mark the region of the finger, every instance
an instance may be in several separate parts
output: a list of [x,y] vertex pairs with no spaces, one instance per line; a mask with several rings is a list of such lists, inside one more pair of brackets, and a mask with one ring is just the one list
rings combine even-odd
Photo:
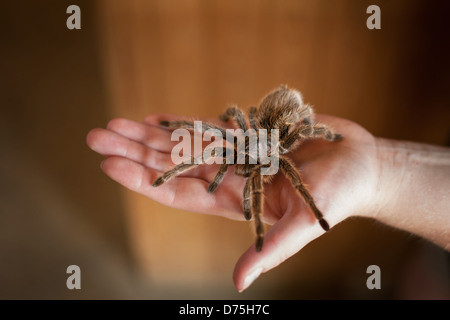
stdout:
[[[103,161],[101,168],[109,177],[131,190],[144,195],[164,204],[173,207],[191,209],[197,207],[212,208],[215,202],[214,195],[207,194],[207,188],[208,184],[203,180],[194,178],[185,178],[177,177],[157,188],[152,186],[153,181],[158,177],[160,173],[150,168],[144,166],[129,159],[112,156]],[[198,199],[191,194],[202,194]]]
[[[124,137],[112,131],[100,128],[91,130],[87,137],[87,144],[95,151],[105,156],[118,156],[132,160],[143,165],[154,169],[161,172],[172,169],[175,165],[187,161],[191,161],[191,156],[187,155],[183,157],[172,158],[172,154],[160,152]],[[203,179],[206,181],[212,181],[219,167],[211,162],[211,164],[203,164],[191,170],[181,173],[180,176],[195,177]]]
[[143,145],[139,143],[124,137],[112,131],[101,129],[92,129],[87,136],[87,143],[91,149],[105,156],[117,156],[124,157],[159,171],[163,171],[169,169],[174,165],[171,159],[170,154],[161,152]]
[[275,224],[269,229],[265,236],[262,250],[257,253],[253,244],[240,258],[236,264],[233,277],[236,288],[241,292],[249,287],[260,275],[274,268],[296,253],[307,244],[319,236],[324,233],[319,224],[317,224],[313,216],[309,214],[302,214],[298,213],[286,214]]
[[[172,131],[174,130],[159,126],[147,125],[143,123],[139,123],[128,119],[117,118],[110,121],[107,126],[107,129],[123,136],[129,139],[142,144],[150,148],[163,152],[169,153],[173,151],[176,146],[182,149],[183,153],[185,153],[187,158],[189,158],[192,146],[193,146],[194,155],[197,156],[199,152],[208,146],[212,146],[211,141],[211,137],[205,134],[196,138],[194,134],[188,130],[182,132],[182,136],[172,139]],[[219,139],[219,140],[214,139],[214,145],[223,146],[223,140]],[[177,117],[168,115],[169,120],[177,118]],[[154,120],[160,119],[159,115],[155,115]],[[195,149],[198,144],[199,150]]]
[[224,205],[229,199],[222,199],[217,202],[216,195],[207,192],[209,183],[201,179],[186,177],[176,177],[158,187],[153,187],[152,184],[160,173],[150,168],[144,166],[129,159],[112,156],[103,161],[101,168],[110,178],[131,190],[139,193],[165,205],[176,208],[199,213],[217,215],[235,219],[240,217],[236,209],[231,209]]
[[169,153],[178,142],[179,141],[171,141],[171,132],[160,127],[144,125],[145,124],[126,119],[118,118],[108,121],[107,129],[134,141],[138,142],[150,148],[163,152]]

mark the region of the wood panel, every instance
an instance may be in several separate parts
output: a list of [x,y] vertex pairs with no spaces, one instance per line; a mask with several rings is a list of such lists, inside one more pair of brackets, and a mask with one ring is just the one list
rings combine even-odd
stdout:
[[[375,134],[394,138],[399,137],[438,143],[445,141],[448,127],[441,117],[426,118],[428,123],[437,122],[429,136],[423,129],[420,136],[412,129],[417,123],[399,103],[410,104],[415,100],[404,91],[394,89],[400,83],[407,84],[416,76],[416,72],[403,73],[405,66],[416,68],[415,61],[404,62],[405,51],[420,46],[409,29],[424,8],[424,2],[395,1],[382,3],[382,30],[371,31],[366,28],[366,9],[372,1],[254,1],[188,1],[103,0],[98,3],[105,79],[109,85],[109,94],[112,110],[111,115],[139,120],[151,113],[170,113],[202,117],[215,117],[231,102],[245,107],[257,103],[266,92],[282,83],[301,89],[307,102],[313,104],[318,112],[344,117],[360,123]],[[135,255],[141,267],[155,283],[195,283],[198,287],[213,282],[230,286],[232,269],[235,261],[253,239],[246,224],[205,216],[196,215],[168,208],[125,190],[130,231]],[[270,274],[260,288],[281,287],[289,283],[330,288],[355,278],[362,279],[365,274],[354,276],[353,251],[361,253],[358,266],[362,268],[367,259],[375,257],[395,270],[396,262],[390,261],[409,240],[403,234],[392,231],[378,232],[367,222],[352,221],[339,226],[340,230],[318,240],[306,248],[302,254]],[[372,255],[363,249],[373,241],[386,245],[392,241],[398,243],[384,252],[382,244]],[[435,112],[448,117],[450,113],[441,106],[429,105]],[[366,236],[361,234],[360,227],[366,228]],[[440,101],[448,101],[448,93]]]

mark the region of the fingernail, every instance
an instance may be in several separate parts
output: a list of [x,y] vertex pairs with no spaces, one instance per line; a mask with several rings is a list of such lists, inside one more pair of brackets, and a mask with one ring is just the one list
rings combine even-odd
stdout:
[[244,281],[244,287],[238,292],[241,292],[247,289],[260,275],[262,271],[262,267],[258,267],[248,275],[246,277]]

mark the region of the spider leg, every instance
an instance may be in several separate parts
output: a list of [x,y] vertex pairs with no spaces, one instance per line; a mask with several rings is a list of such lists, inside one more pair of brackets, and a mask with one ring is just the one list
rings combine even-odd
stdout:
[[263,183],[262,176],[259,169],[255,169],[252,173],[249,179],[250,181],[251,207],[252,214],[254,218],[255,222],[256,240],[255,246],[257,252],[261,251],[263,245],[264,235],[264,226],[262,222],[263,201],[264,197],[263,190]]
[[314,118],[313,120],[314,113],[312,108],[310,105],[306,104],[299,114],[300,117],[303,118],[302,123],[306,125],[312,125]]
[[227,171],[229,164],[225,163],[224,163],[220,166],[219,170],[214,178],[214,179],[210,184],[208,188],[208,193],[211,193],[215,191],[218,186],[222,181]]
[[282,140],[279,147],[280,147],[280,150],[279,150],[281,154],[286,153],[293,145],[296,141],[298,141],[301,136],[301,127],[297,127],[292,131],[283,139]]
[[288,159],[284,157],[280,157],[279,161],[280,167],[285,175],[286,175],[296,189],[300,194],[306,203],[311,209],[316,218],[319,222],[322,228],[326,231],[330,229],[329,225],[323,217],[323,215],[320,211],[316,206],[312,197],[304,184],[298,171]]
[[[215,191],[218,186],[222,181],[227,171],[229,164],[235,163],[234,162],[235,154],[234,149],[226,148],[222,150],[222,156],[225,160],[221,165],[218,172],[217,173],[213,180],[210,184],[208,188],[208,192],[211,193]],[[230,157],[231,155],[231,158],[227,158]]]
[[203,154],[204,152],[196,157],[192,157],[190,160],[183,163],[177,165],[173,168],[165,172],[158,178],[154,181],[153,186],[153,187],[157,187],[166,182],[175,176],[192,169],[195,168],[204,162],[208,161],[210,158],[214,157],[215,153],[215,150],[213,150],[208,154],[211,156],[209,156],[204,159],[203,158]]
[[245,116],[242,110],[241,110],[235,106],[234,106],[227,109],[226,110],[223,114],[219,116],[219,119],[226,122],[227,121],[232,117],[237,124],[244,132],[248,130],[248,128]]
[[[195,126],[193,121],[187,121],[183,120],[181,121],[160,121],[160,125],[170,128],[174,129],[181,128],[194,130],[197,129]],[[226,131],[225,129],[213,124],[207,122],[199,121],[201,124],[202,128],[201,128],[203,132],[208,130],[211,129],[215,129],[220,131],[223,138],[223,139],[227,140],[232,143],[234,143],[234,136],[232,135],[227,135]]]
[[303,122],[304,126],[297,127],[285,137],[280,145],[280,153],[282,154],[289,150],[299,138],[303,138],[316,137],[323,138],[330,141],[338,141],[343,139],[343,135],[333,133],[327,126],[323,125],[313,125],[304,121],[308,118],[305,118]]
[[251,106],[253,107],[250,107],[248,116],[249,118],[250,127],[255,130],[258,130],[256,122],[256,116],[257,108],[255,106]]
[[338,141],[343,139],[343,135],[339,134],[336,134],[326,126],[324,125],[314,125],[312,126],[307,126],[303,128],[304,129],[300,131],[300,134],[305,136],[308,137],[316,137],[323,138],[330,141]]
[[252,215],[251,212],[251,182],[250,178],[247,178],[246,181],[244,188],[243,197],[243,202],[244,216],[246,220],[250,220]]

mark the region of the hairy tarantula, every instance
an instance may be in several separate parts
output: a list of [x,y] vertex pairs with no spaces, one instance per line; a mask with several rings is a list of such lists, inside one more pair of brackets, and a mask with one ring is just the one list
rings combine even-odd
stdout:
[[[276,156],[280,167],[285,176],[289,179],[294,187],[305,201],[324,230],[328,232],[329,226],[321,212],[316,206],[312,197],[303,182],[300,174],[291,161],[285,154],[295,149],[304,140],[310,138],[323,138],[330,141],[337,141],[343,139],[342,135],[333,133],[327,126],[314,123],[314,112],[309,104],[304,104],[300,92],[283,85],[266,95],[261,102],[259,107],[250,107],[247,120],[242,110],[234,106],[229,108],[219,117],[223,122],[233,119],[239,128],[246,132],[249,130],[256,133],[265,129],[269,138],[273,129],[277,129],[278,141],[277,145],[268,145],[273,141],[265,142],[271,156]],[[264,227],[262,220],[263,208],[263,185],[271,180],[276,173],[263,175],[261,171],[271,165],[250,153],[253,147],[249,136],[245,137],[244,144],[238,141],[237,136],[233,136],[231,140],[234,149],[227,148],[220,153],[210,152],[211,156],[226,157],[226,152],[231,152],[232,160],[236,160],[244,151],[245,163],[232,162],[235,166],[235,173],[246,178],[243,194],[243,206],[244,216],[248,221],[253,217],[255,222],[256,238],[255,246],[257,251],[261,251],[263,245]],[[194,168],[201,164],[201,154],[199,159],[192,159],[176,166],[155,180],[152,186],[157,187],[178,174]],[[220,168],[214,179],[209,185],[208,192],[214,192],[224,177],[230,163],[230,161],[221,164]],[[161,121],[161,125],[171,128],[195,129],[194,123],[190,121]],[[222,133],[223,138],[226,134],[226,129],[210,123],[202,123],[202,130],[215,129]],[[256,140],[256,144],[261,144],[261,140]]]

